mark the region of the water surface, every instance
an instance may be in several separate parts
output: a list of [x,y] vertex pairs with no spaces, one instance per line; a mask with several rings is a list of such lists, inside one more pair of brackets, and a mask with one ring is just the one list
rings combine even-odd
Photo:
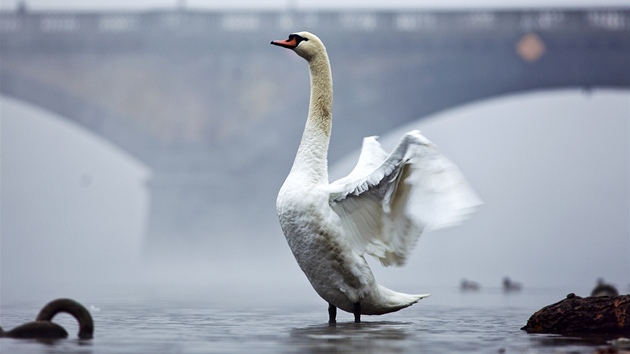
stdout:
[[[452,289],[438,292],[408,309],[382,316],[364,316],[361,324],[352,323],[353,315],[339,311],[337,324],[333,326],[327,324],[326,304],[314,297],[298,301],[268,298],[258,303],[253,298],[242,302],[180,296],[159,299],[155,298],[131,297],[85,304],[90,309],[95,321],[95,335],[93,340],[77,340],[78,327],[72,318],[64,314],[57,316],[54,320],[63,325],[71,335],[68,339],[49,342],[30,340],[0,339],[1,353],[290,353],[420,353],[590,353],[606,344],[605,340],[589,340],[551,335],[532,335],[520,330],[532,313],[543,306],[560,300],[565,296],[551,290],[525,290],[519,293],[505,294],[498,289],[464,294]],[[5,329],[33,320],[43,303],[16,303],[2,305],[0,323]]]

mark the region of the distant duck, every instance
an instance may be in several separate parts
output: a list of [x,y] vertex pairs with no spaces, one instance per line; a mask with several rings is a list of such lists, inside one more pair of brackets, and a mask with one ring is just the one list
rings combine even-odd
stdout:
[[70,314],[79,322],[79,330],[78,337],[81,339],[92,339],[94,330],[93,320],[88,310],[79,303],[70,299],[58,299],[46,304],[39,313],[35,321],[26,323],[6,332],[0,328],[0,337],[16,338],[21,339],[56,339],[67,338],[68,334],[66,330],[58,324],[51,322],[52,318],[58,313],[63,312]]
[[605,283],[604,279],[602,278],[598,278],[597,283],[597,284],[594,288],[591,293],[591,296],[617,296],[619,295],[618,291],[613,285]]
[[[316,292],[328,303],[329,323],[335,323],[337,308],[354,314],[355,322],[360,322],[360,315],[378,315],[400,310],[417,302],[429,294],[405,294],[393,291],[377,283],[363,255],[370,254],[386,266],[403,264],[423,231],[454,225],[463,220],[480,202],[456,166],[442,155],[434,144],[417,131],[406,132],[391,154],[384,151],[375,137],[365,138],[358,163],[348,176],[329,184],[327,157],[332,124],[332,79],[329,60],[324,45],[318,37],[308,32],[292,33],[287,40],[276,40],[271,44],[290,49],[308,61],[311,81],[311,93],[308,117],[293,166],[278,195],[276,205],[280,224],[295,258]],[[292,72],[284,71],[278,77],[291,76]]]
[[519,283],[511,281],[510,277],[505,277],[503,280],[503,290],[506,292],[513,292],[520,291],[522,287],[523,286]]
[[465,291],[477,291],[480,289],[480,285],[476,282],[472,281],[470,281],[464,278],[461,282],[460,285],[460,290]]

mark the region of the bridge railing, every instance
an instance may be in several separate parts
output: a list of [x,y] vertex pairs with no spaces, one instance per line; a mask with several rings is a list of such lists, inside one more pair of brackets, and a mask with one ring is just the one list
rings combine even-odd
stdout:
[[372,32],[377,31],[400,32],[465,31],[493,31],[499,29],[506,31],[563,31],[586,27],[591,30],[622,31],[630,29],[630,9],[612,9],[510,11],[506,10],[452,11],[359,11],[355,12],[307,11],[292,12],[252,11],[195,12],[181,11],[121,12],[86,13],[82,12],[0,12],[0,34],[5,39],[16,36],[67,34],[90,35],[126,35],[148,31],[160,33],[177,31],[190,34],[214,31],[243,33],[267,30],[291,31],[296,29],[321,28],[350,31]]

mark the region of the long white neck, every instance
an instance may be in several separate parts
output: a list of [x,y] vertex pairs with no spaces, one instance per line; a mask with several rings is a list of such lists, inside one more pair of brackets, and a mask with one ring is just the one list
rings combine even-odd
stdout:
[[299,148],[291,171],[304,173],[306,178],[313,184],[328,183],[328,169],[327,156],[332,124],[332,77],[328,58],[325,49],[308,59],[311,85],[309,112],[308,117]]

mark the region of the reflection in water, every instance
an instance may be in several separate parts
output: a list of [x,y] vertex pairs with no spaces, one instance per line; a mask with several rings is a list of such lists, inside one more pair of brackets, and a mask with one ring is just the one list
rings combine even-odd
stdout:
[[401,351],[408,346],[407,339],[411,324],[403,322],[365,322],[361,323],[338,323],[334,325],[323,324],[294,329],[290,332],[289,345],[294,348],[299,345],[300,352],[315,353],[329,353],[333,350],[338,353],[351,352],[379,352],[388,353]]
[[617,336],[595,335],[589,336],[587,335],[571,337],[569,336],[541,334],[542,335],[530,335],[530,339],[537,346],[549,348],[554,347],[561,348],[565,351],[573,350],[579,352],[580,348],[588,347],[609,346],[613,340],[617,339]]

